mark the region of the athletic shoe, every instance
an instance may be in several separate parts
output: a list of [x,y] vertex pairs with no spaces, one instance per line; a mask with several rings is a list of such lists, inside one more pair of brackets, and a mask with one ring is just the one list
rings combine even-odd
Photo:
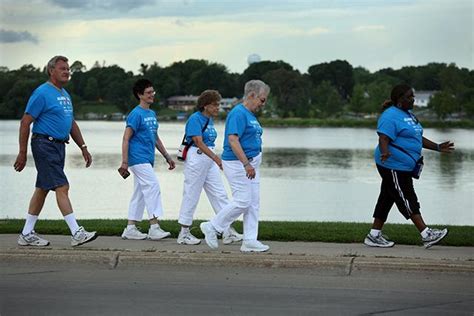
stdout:
[[222,236],[223,244],[230,244],[234,242],[238,242],[243,240],[243,235],[238,233],[231,225],[228,230],[224,232]]
[[193,235],[191,233],[189,230],[185,232],[181,231],[179,234],[177,241],[178,244],[191,245],[195,245],[200,244],[201,240],[197,238]]
[[256,240],[244,240],[240,249],[241,252],[263,252],[268,251],[270,247],[267,245],[261,243],[260,241]]
[[71,238],[71,246],[75,247],[92,241],[96,239],[98,236],[96,232],[88,232],[81,226],[74,234]]
[[205,237],[205,240],[208,246],[212,249],[217,249],[218,247],[217,232],[210,222],[204,222],[200,224],[200,228],[203,233]]
[[434,229],[429,228],[427,232],[427,237],[422,239],[425,248],[429,248],[439,242],[447,235],[448,231],[446,228],[442,230]]
[[40,237],[36,232],[32,231],[32,232],[26,235],[20,234],[18,238],[18,245],[23,246],[34,246],[43,247],[49,245],[49,241]]
[[123,238],[121,239],[136,240],[142,240],[147,238],[147,234],[143,233],[135,226],[131,227],[133,228],[127,228],[126,226],[121,236]]
[[147,238],[150,240],[159,240],[167,237],[171,235],[171,233],[166,231],[162,230],[160,226],[159,226],[155,228],[150,227],[149,229]]
[[374,237],[369,233],[366,237],[364,241],[364,244],[368,246],[375,247],[389,248],[394,246],[394,242],[392,241],[387,240],[382,234],[378,234],[380,235]]

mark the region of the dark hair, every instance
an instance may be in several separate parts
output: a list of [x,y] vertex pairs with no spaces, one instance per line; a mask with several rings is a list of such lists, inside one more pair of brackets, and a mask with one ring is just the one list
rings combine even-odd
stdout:
[[151,81],[147,79],[140,79],[136,81],[133,87],[133,93],[135,97],[139,100],[138,94],[144,94],[144,90],[149,87],[152,87],[153,85]]
[[384,110],[393,105],[397,105],[400,98],[400,97],[404,96],[407,91],[412,90],[412,87],[406,84],[399,84],[395,86],[394,86],[391,92],[390,99],[391,100],[386,100],[383,104],[383,110]]
[[220,94],[217,90],[204,90],[198,98],[197,103],[197,109],[201,112],[203,111],[205,106],[214,102],[219,102],[222,98]]

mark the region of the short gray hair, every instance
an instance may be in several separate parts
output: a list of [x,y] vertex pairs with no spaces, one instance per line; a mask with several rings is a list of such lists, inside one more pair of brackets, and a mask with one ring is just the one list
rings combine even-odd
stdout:
[[257,96],[261,94],[262,93],[266,93],[267,95],[270,91],[270,87],[267,84],[260,80],[250,80],[245,84],[244,91],[244,99],[247,99],[249,95],[253,94]]
[[58,61],[63,61],[67,63],[68,62],[68,58],[64,56],[59,55],[52,57],[48,62],[46,68],[47,75],[50,76],[50,70],[54,69]]

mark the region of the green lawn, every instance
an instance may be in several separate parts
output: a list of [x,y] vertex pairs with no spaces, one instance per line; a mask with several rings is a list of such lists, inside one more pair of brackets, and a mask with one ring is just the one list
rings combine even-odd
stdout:
[[[334,242],[341,243],[361,243],[371,227],[371,223],[325,222],[287,222],[261,221],[259,227],[259,239],[263,240],[282,241]],[[386,224],[383,233],[398,244],[415,245],[421,245],[420,236],[413,224]],[[108,236],[120,236],[127,222],[125,219],[109,219],[105,220],[79,220],[80,224],[90,231],[95,230],[101,235]],[[452,246],[474,246],[474,226],[456,226],[448,225],[449,234],[441,243],[441,245]],[[69,235],[69,230],[63,220],[39,220],[35,229],[39,234],[58,234]],[[25,220],[13,219],[1,219],[0,224],[0,234],[20,233]],[[162,228],[171,232],[173,238],[177,238],[180,227],[176,220],[166,220],[161,222]],[[204,238],[198,226],[201,221],[195,220],[191,232],[198,238]],[[148,221],[142,221],[139,226],[145,233],[148,228]],[[237,222],[233,225],[238,231],[242,232],[242,222]],[[439,226],[432,226],[438,228],[444,228]]]

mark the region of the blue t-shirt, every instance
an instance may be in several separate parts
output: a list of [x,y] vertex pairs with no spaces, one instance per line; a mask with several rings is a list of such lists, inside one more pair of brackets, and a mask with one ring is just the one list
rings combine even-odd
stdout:
[[[378,121],[377,133],[386,135],[390,138],[389,149],[391,156],[383,163],[381,162],[379,145],[376,147],[374,155],[376,164],[386,168],[402,171],[411,171],[415,166],[415,160],[420,159],[422,148],[422,143],[423,129],[421,125],[416,119],[411,111],[405,111],[394,106],[392,106],[383,112]],[[393,143],[402,148],[410,154],[413,159],[404,152],[390,145]]]
[[228,140],[228,135],[237,135],[242,148],[247,158],[252,158],[257,156],[262,150],[262,141],[261,137],[263,133],[263,130],[255,115],[241,104],[237,104],[229,113],[226,120],[225,130],[224,149],[222,156],[222,160],[238,160],[233,151]]
[[130,113],[127,118],[126,127],[130,127],[133,131],[133,134],[129,141],[128,157],[129,159],[128,163],[130,167],[137,164],[150,163],[153,167],[155,156],[155,146],[157,139],[158,122],[154,111],[150,109],[144,109],[138,105]]
[[[217,133],[214,127],[214,124],[212,118],[208,118],[200,112],[194,112],[189,118],[186,124],[185,130],[186,138],[188,143],[192,141],[192,136],[202,136],[203,142],[209,147],[215,147],[215,140],[217,137]],[[209,120],[206,128],[203,133],[202,131],[204,127]],[[195,143],[192,145],[196,147]]]
[[61,90],[49,83],[44,83],[35,90],[28,101],[25,112],[34,118],[32,132],[35,133],[47,135],[60,140],[68,139],[72,127],[73,117],[73,107],[70,95],[67,92],[63,87]]

